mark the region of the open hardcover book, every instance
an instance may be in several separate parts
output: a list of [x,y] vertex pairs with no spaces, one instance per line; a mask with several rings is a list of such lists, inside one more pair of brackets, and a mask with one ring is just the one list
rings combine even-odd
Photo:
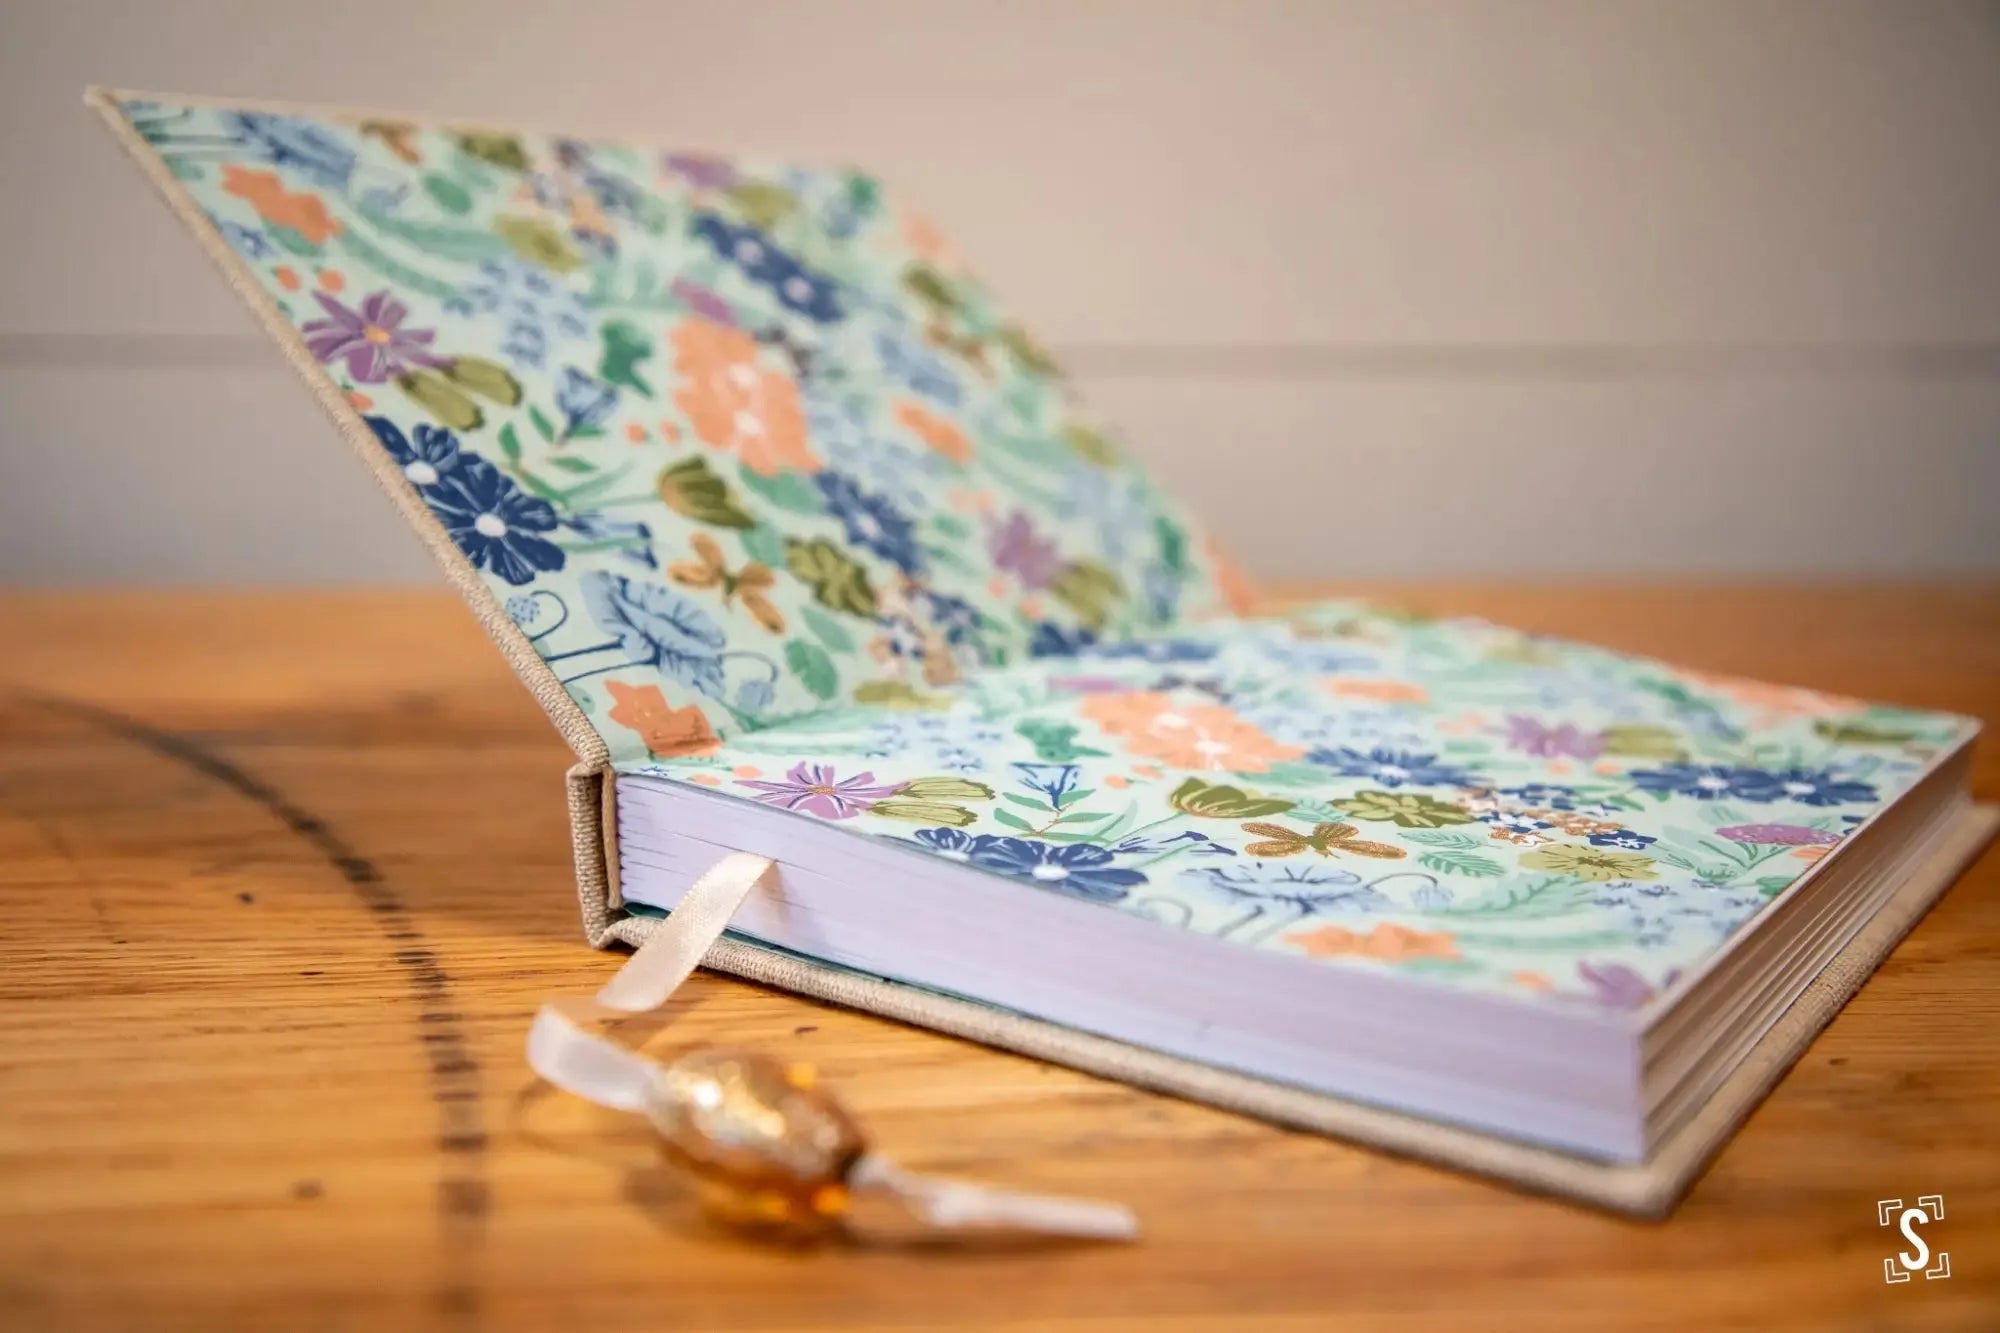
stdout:
[[728,850],[775,859],[779,890],[750,899],[712,965],[1178,1093],[1636,1211],[1660,1211],[1984,839],[1965,792],[1972,722],[1695,671],[1481,623],[1340,602],[1262,615],[1195,517],[1157,487],[927,223],[863,174],[407,119],[93,93],[92,101],[300,370],[581,757],[569,780],[579,883],[591,941],[637,941]]

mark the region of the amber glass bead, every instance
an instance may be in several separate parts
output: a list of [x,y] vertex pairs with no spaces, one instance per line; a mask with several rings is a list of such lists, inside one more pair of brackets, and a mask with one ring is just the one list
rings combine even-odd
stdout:
[[818,1087],[811,1069],[743,1050],[709,1049],[685,1054],[662,1069],[648,1095],[647,1114],[661,1134],[667,1155],[702,1178],[709,1209],[731,1224],[790,1230],[812,1230],[826,1226],[846,1211],[846,1174],[867,1149],[864,1137],[844,1108]]

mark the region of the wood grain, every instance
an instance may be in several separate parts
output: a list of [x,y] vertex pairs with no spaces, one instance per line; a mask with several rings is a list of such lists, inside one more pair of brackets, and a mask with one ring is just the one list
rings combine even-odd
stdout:
[[[697,977],[663,1039],[740,1041],[813,1061],[909,1165],[1123,1199],[1140,1210],[1147,1236],[1131,1248],[769,1251],[706,1229],[636,1122],[530,1089],[519,1043],[543,997],[593,989],[617,962],[581,946],[569,886],[559,780],[567,753],[464,613],[444,595],[362,592],[269,595],[152,593],[0,595],[9,646],[0,694],[0,1326],[8,1329],[689,1328],[1236,1328],[1992,1327],[2000,1307],[2000,857],[1987,854],[1820,1039],[1668,1224],[1634,1224],[723,979]],[[2000,719],[2000,587],[1393,588],[1398,601],[1495,617],[1707,666]],[[1902,1243],[1875,1223],[1874,1200],[1939,1192],[1949,1211],[1927,1238],[1953,1255],[1951,1280],[1885,1287],[1880,1260]],[[2000,766],[1983,744],[1975,785],[2000,797]]]

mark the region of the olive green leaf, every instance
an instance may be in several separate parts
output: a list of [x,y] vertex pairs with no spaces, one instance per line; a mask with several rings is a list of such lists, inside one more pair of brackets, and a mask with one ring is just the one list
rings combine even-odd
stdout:
[[1294,800],[1259,796],[1233,785],[1212,784],[1190,776],[1169,797],[1171,805],[1187,814],[1206,818],[1248,819],[1283,813],[1295,805]]
[[658,480],[658,490],[665,503],[675,511],[696,521],[729,528],[746,529],[755,526],[757,520],[736,504],[725,481],[710,470],[705,459],[694,455],[663,469]]
[[1123,597],[1123,587],[1117,576],[1103,566],[1091,561],[1078,561],[1065,566],[1051,586],[1054,596],[1073,611],[1082,623],[1093,630],[1100,629],[1109,617],[1111,607]]
[[1366,821],[1390,822],[1405,828],[1432,828],[1474,822],[1474,816],[1460,806],[1415,793],[1393,793],[1381,791],[1363,791],[1348,799],[1331,803],[1354,818]]
[[946,281],[932,269],[925,265],[915,264],[905,270],[902,277],[903,285],[920,299],[944,312],[956,311],[959,307],[959,301]]
[[522,259],[558,273],[566,273],[583,266],[583,258],[554,225],[539,220],[513,216],[503,216],[494,221],[493,228]]
[[526,153],[519,140],[511,135],[473,133],[459,136],[457,142],[460,149],[470,156],[499,167],[518,172],[525,172],[530,164]]
[[864,568],[846,555],[831,541],[820,537],[805,542],[790,537],[786,541],[786,569],[811,590],[815,600],[832,609],[860,616],[873,616],[877,609],[877,598]]
[[876,802],[868,807],[868,814],[929,825],[966,826],[976,821],[976,815],[971,811],[950,803],[893,798]]
[[1856,721],[1839,722],[1829,718],[1815,721],[1813,729],[1817,736],[1837,744],[1896,746],[1906,744],[1920,739],[1917,733],[1887,729]]
[[770,231],[797,209],[797,201],[793,193],[779,186],[761,182],[743,182],[729,188],[727,194],[743,217],[760,230]]
[[1116,449],[1100,432],[1081,425],[1071,425],[1062,430],[1063,437],[1083,460],[1101,468],[1115,467],[1119,460]]
[[648,398],[653,396],[652,388],[637,374],[637,366],[653,354],[654,345],[641,331],[631,324],[622,320],[608,323],[602,329],[603,349],[599,369],[599,377],[606,382],[627,387]]
[[1024,330],[1017,325],[1009,324],[1002,327],[998,334],[998,340],[1023,367],[1039,375],[1055,376],[1060,374],[1060,369],[1056,364]]
[[831,700],[838,691],[838,674],[828,654],[817,645],[801,639],[794,639],[785,645],[785,659],[792,672],[813,695],[822,700]]
[[947,776],[932,776],[914,779],[903,784],[898,790],[898,795],[922,799],[954,801],[993,799],[994,792],[989,786],[965,779]]
[[937,711],[949,709],[952,701],[946,696],[922,693],[907,683],[899,681],[873,681],[863,683],[853,690],[855,702],[893,708],[926,711]]
[[477,405],[441,376],[426,370],[407,372],[396,380],[399,389],[442,424],[461,433],[477,429],[483,422],[483,416]]
[[1624,724],[1607,727],[1602,733],[1605,753],[1627,757],[1672,760],[1684,757],[1687,749],[1675,731],[1665,726],[1642,724]]
[[461,389],[511,408],[521,402],[522,392],[520,385],[504,367],[492,361],[475,357],[457,357],[443,368],[443,374]]

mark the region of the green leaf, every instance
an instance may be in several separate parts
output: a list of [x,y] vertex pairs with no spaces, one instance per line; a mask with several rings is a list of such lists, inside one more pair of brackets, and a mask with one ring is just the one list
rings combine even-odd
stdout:
[[1001,799],[1019,806],[1039,812],[1046,808],[1046,802],[1017,793],[1009,792],[1001,794]]
[[991,800],[994,795],[993,789],[985,784],[961,778],[948,776],[931,776],[917,778],[903,784],[897,794],[923,799],[956,801],[971,800]]
[[838,691],[838,673],[826,652],[817,645],[802,639],[793,639],[785,645],[785,659],[792,672],[813,695],[822,700],[831,700]]
[[358,212],[378,233],[396,238],[429,256],[450,261],[473,263],[496,258],[508,253],[508,243],[489,231],[440,223],[424,223],[401,218],[383,209],[364,206]]
[[538,406],[531,406],[529,414],[531,422],[542,437],[547,442],[553,442],[555,435],[553,426],[549,419]]
[[651,398],[654,390],[637,373],[638,365],[653,355],[654,345],[636,326],[624,321],[612,321],[602,328],[603,350],[599,368],[599,377],[606,382],[631,388],[643,396]]
[[558,455],[546,459],[548,465],[573,473],[591,473],[595,471],[594,465],[585,459],[571,455]]
[[498,433],[498,442],[503,452],[509,460],[518,463],[523,455],[514,423],[508,422]]
[[1433,847],[1466,850],[1478,848],[1483,844],[1480,839],[1470,834],[1441,830],[1414,829],[1399,835],[1403,841]]
[[1166,516],[1159,516],[1154,523],[1162,565],[1170,574],[1181,575],[1187,571],[1187,539],[1184,531]]
[[[837,620],[812,606],[806,606],[801,609],[802,620],[830,651],[842,653],[851,652],[854,647],[853,639]],[[777,558],[768,560],[760,553],[754,557],[773,567],[782,567],[784,563],[784,551],[779,543]],[[745,547],[749,547],[749,534],[745,534]],[[752,532],[770,532],[770,529],[760,528]],[[773,535],[773,542],[779,540]]]
[[945,802],[908,800],[898,797],[876,802],[868,808],[868,814],[923,824],[963,827],[976,821],[977,816],[970,810]]
[[1259,796],[1243,788],[1226,784],[1213,784],[1190,776],[1169,796],[1170,803],[1182,812],[1196,817],[1238,820],[1280,814],[1292,809],[1296,802],[1283,798]]
[[470,211],[472,204],[471,196],[463,186],[446,176],[436,173],[429,173],[423,177],[423,187],[439,207],[452,214],[462,215]]
[[808,587],[817,601],[831,609],[872,618],[878,606],[877,597],[862,566],[848,557],[830,541],[821,537],[804,542],[789,537],[786,541],[786,569]]
[[766,477],[746,467],[739,468],[739,480],[744,487],[779,508],[805,515],[817,516],[825,512],[823,499],[818,489],[797,473],[785,472],[772,477]]
[[692,456],[664,468],[658,479],[658,490],[665,503],[676,512],[702,523],[737,529],[748,529],[756,526],[757,520],[736,504],[726,481],[711,471],[705,458]]
[[396,380],[398,388],[443,425],[460,432],[467,432],[478,428],[483,422],[483,415],[473,402],[442,377],[430,371],[420,370],[407,373]]
[[450,362],[442,372],[462,389],[511,408],[521,402],[522,392],[519,384],[504,367],[492,361],[474,357],[459,357]]
[[740,531],[739,539],[747,557],[774,569],[783,567],[785,555],[782,538],[776,530],[767,525],[761,524],[755,527]]
[[1081,788],[1064,793],[1055,803],[1058,808],[1066,809],[1070,806],[1081,802],[1096,793],[1094,788]]
[[1055,597],[1074,612],[1081,623],[1094,630],[1101,629],[1108,618],[1112,607],[1123,597],[1123,586],[1117,575],[1102,565],[1089,561],[1078,561],[1065,566],[1049,589]]
[[1079,758],[1104,756],[1107,752],[1073,743],[1080,729],[1075,725],[1048,720],[1029,718],[1017,724],[1015,731],[1034,745],[1037,758],[1041,761],[1055,763],[1069,763]]
[[268,229],[268,234],[281,248],[294,255],[304,257],[316,257],[322,253],[322,247],[292,227],[273,224]]
[[1445,849],[1422,853],[1417,859],[1420,866],[1433,871],[1479,877],[1497,877],[1505,872],[1498,861],[1477,852]]
[[993,816],[997,821],[1006,826],[1024,832],[1033,832],[1033,826],[1004,807],[996,807],[993,812]]

